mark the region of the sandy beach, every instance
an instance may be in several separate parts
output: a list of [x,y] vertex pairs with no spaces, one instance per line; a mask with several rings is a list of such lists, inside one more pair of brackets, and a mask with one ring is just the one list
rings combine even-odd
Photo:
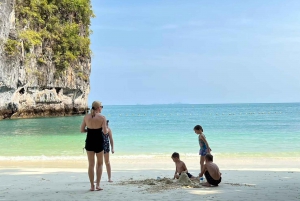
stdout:
[[[220,167],[223,178],[221,185],[218,187],[205,187],[194,185],[187,186],[176,183],[176,181],[171,180],[174,172],[174,164],[169,158],[163,157],[137,158],[132,159],[117,157],[111,159],[113,171],[113,183],[107,182],[107,175],[104,167],[102,178],[101,186],[105,190],[89,192],[89,185],[85,160],[76,161],[1,161],[0,170],[0,200],[98,200],[102,199],[117,200],[192,200],[200,199],[207,200],[300,200],[300,160],[296,158],[272,158],[264,159],[255,158],[241,159],[241,158],[214,160]],[[195,175],[199,173],[197,157],[182,157],[181,159],[186,162],[190,173]],[[157,177],[166,178],[158,181]]]

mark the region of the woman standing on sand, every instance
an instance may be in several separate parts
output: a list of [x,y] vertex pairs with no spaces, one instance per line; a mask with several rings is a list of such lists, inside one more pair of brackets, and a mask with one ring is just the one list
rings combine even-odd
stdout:
[[200,158],[200,173],[202,172],[204,167],[205,157],[208,152],[209,154],[211,150],[204,134],[203,133],[203,129],[200,125],[196,125],[194,128],[194,132],[198,135],[198,140],[200,148],[199,152]]
[[96,176],[97,174],[96,185],[96,190],[104,190],[100,186],[100,180],[102,175],[104,148],[104,143],[102,133],[108,133],[106,118],[100,114],[103,108],[102,104],[98,101],[94,101],[92,105],[91,113],[86,115],[83,120],[80,131],[83,133],[87,132],[86,142],[85,147],[87,154],[89,164],[88,171],[89,178],[91,186],[90,190],[95,191],[94,178],[95,156],[96,154],[97,161]]

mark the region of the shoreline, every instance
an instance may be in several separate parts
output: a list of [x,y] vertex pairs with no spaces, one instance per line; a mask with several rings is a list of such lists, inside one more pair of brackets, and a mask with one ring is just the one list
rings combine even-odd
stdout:
[[83,116],[88,113],[85,112],[71,113],[57,113],[59,112],[52,114],[39,114],[35,115],[17,116],[13,116],[13,115],[9,117],[1,118],[0,117],[0,121],[4,121],[17,120],[36,119],[48,118],[52,118],[69,117]]
[[[300,172],[300,157],[285,158],[273,157],[275,158],[253,157],[244,158],[246,157],[219,158],[217,157],[213,160],[219,167],[221,171],[224,170],[262,170],[283,171],[287,170]],[[158,170],[174,170],[174,163],[169,157],[163,156],[150,157],[124,158],[110,154],[110,162],[112,166],[112,170],[143,170],[147,169]],[[58,168],[62,169],[66,168],[77,169],[86,169],[88,163],[86,157],[83,157],[79,159],[68,159],[58,160],[54,158],[53,160],[0,160],[0,168]],[[185,162],[187,168],[191,171],[199,171],[200,166],[199,163],[199,157],[192,156],[181,156],[180,159]]]

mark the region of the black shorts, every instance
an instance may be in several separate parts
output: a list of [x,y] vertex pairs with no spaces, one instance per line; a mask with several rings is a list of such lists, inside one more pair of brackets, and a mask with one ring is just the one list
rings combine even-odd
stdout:
[[88,127],[87,131],[88,129],[85,146],[86,151],[92,151],[96,153],[99,153],[103,151],[104,150],[103,139],[102,132],[102,128],[98,129],[89,129]]
[[222,177],[221,179],[221,176],[219,180],[214,180],[210,175],[208,171],[205,172],[205,177],[208,183],[214,186],[218,186],[218,185],[221,181]]
[[86,145],[85,147],[86,151],[92,151],[96,153],[99,153],[103,151],[103,149],[104,151],[103,146],[102,147],[98,146],[99,147],[92,146],[88,146]]
[[[189,178],[193,177],[190,173],[186,173]],[[181,175],[181,174],[182,173],[178,174]]]

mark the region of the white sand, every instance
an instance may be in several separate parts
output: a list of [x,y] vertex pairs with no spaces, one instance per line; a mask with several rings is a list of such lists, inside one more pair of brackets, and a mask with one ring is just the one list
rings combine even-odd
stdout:
[[[225,160],[219,160],[218,163],[223,174],[222,182],[219,187],[212,187],[190,188],[183,186],[169,186],[173,184],[159,183],[155,180],[158,176],[172,178],[175,170],[174,165],[170,158],[132,159],[123,159],[116,157],[112,159],[113,177],[114,183],[107,182],[107,175],[105,171],[103,173],[101,187],[105,190],[92,192],[88,191],[90,186],[88,179],[86,167],[86,161],[47,161],[36,162],[22,161],[0,161],[0,200],[93,200],[170,200],[174,201],[179,200],[267,200],[300,200],[300,164],[299,159],[295,159],[291,162],[287,159],[256,159],[252,158],[245,160],[239,159]],[[198,158],[192,158],[182,158],[189,168],[189,172],[195,175],[199,174]],[[156,185],[151,185],[143,180],[152,181]]]

